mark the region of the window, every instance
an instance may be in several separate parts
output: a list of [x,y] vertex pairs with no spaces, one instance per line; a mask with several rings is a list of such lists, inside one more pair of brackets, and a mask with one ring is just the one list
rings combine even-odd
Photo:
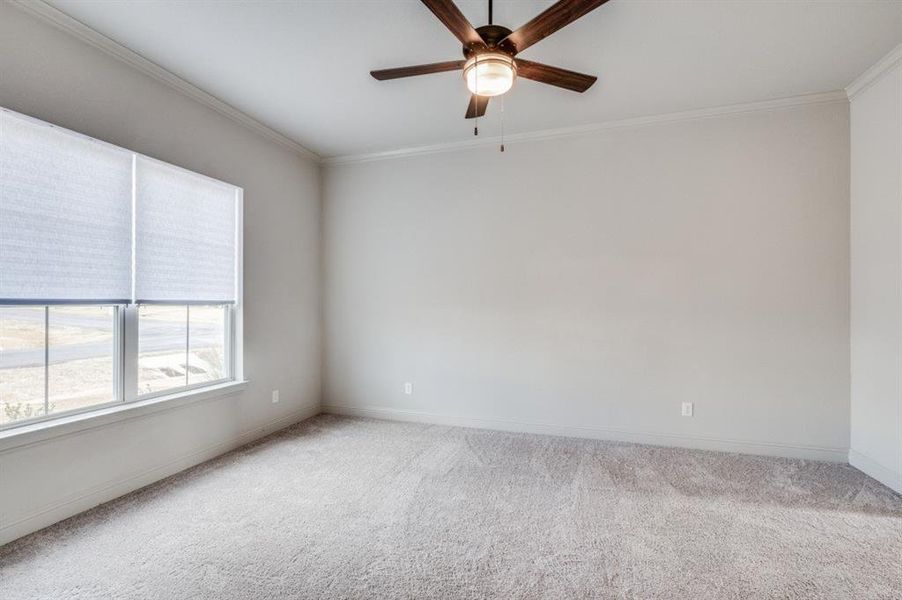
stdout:
[[238,188],[0,108],[0,428],[218,384],[241,378],[240,293],[242,191]]
[[117,395],[115,369],[116,354],[115,335],[118,306],[70,306],[0,306],[0,425],[113,402]]
[[229,313],[227,305],[206,306],[202,305],[173,306],[169,305],[141,305],[138,312],[139,326],[138,387],[141,394],[151,394],[176,388],[185,388],[227,380],[229,371],[226,350],[228,346]]

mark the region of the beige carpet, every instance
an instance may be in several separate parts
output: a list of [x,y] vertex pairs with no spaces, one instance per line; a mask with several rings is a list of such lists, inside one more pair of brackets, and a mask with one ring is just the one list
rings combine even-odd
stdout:
[[902,498],[848,466],[571,439],[322,416],[23,539],[0,549],[0,599],[35,599],[392,598],[605,598],[666,599],[749,598],[902,599]]

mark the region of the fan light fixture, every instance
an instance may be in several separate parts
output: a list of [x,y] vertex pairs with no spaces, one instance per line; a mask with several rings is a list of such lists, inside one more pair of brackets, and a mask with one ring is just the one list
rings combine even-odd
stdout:
[[471,93],[481,96],[490,97],[501,95],[510,90],[516,76],[516,64],[511,56],[498,52],[488,52],[475,55],[468,59],[464,66],[463,73],[467,86]]
[[[429,74],[463,70],[465,82],[471,94],[465,115],[466,119],[477,119],[484,116],[491,98],[508,92],[518,77],[580,93],[585,92],[596,82],[597,77],[519,58],[520,53],[604,4],[610,0],[557,0],[542,12],[515,31],[493,23],[493,0],[488,0],[488,24],[475,28],[462,13],[453,0],[420,0],[462,44],[463,59],[370,71],[371,77],[383,81]],[[474,134],[478,135],[478,129],[474,126]]]

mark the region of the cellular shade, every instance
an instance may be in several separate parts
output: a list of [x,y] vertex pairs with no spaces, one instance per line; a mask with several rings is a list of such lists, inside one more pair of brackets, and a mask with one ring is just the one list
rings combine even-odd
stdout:
[[138,303],[228,304],[236,301],[236,258],[237,188],[154,160],[138,157],[136,173],[136,221],[135,298]]
[[0,110],[0,303],[119,303],[128,301],[131,293],[131,216],[132,153],[73,133]]

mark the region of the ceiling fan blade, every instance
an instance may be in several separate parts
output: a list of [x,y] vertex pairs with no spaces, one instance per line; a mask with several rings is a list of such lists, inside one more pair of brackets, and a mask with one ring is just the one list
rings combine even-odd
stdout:
[[472,25],[462,13],[452,0],[421,0],[435,15],[464,45],[474,47],[485,47],[485,44],[481,37]]
[[522,59],[515,59],[517,66],[517,76],[535,81],[552,85],[577,92],[584,92],[595,83],[597,77]]
[[466,114],[466,118],[469,119],[484,116],[489,102],[490,97],[484,96],[480,96],[473,94],[471,97]]
[[498,45],[511,52],[516,53],[520,52],[583,16],[609,0],[560,0],[524,25],[509,35]]
[[377,80],[386,80],[414,76],[435,73],[458,70],[463,68],[465,61],[461,60],[444,62],[378,70],[371,71],[370,74]]

